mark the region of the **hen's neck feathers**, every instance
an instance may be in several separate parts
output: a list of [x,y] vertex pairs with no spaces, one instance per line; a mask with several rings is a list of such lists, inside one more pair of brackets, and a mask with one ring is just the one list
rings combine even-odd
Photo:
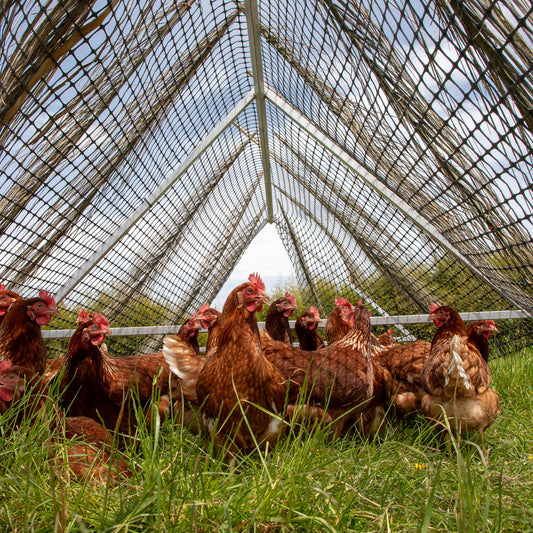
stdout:
[[260,340],[255,311],[250,313],[244,305],[238,306],[237,293],[244,288],[247,284],[243,284],[233,290],[228,297],[224,305],[221,318],[221,323],[218,335],[218,343],[216,357],[223,357],[233,359],[237,361],[241,359],[242,355],[240,351],[233,348],[237,345],[242,344],[246,346],[245,354],[251,348],[256,347],[258,352],[262,353],[260,347]]
[[34,297],[33,299],[23,300],[15,303],[2,322],[0,326],[0,360],[9,359],[15,364],[21,365],[31,369],[37,373],[42,374],[46,368],[47,354],[46,347],[42,335],[41,326],[32,321],[27,313],[27,307],[32,305],[40,299]]
[[111,375],[116,369],[113,359],[107,352],[101,350],[99,346],[92,344],[89,339],[84,338],[84,330],[89,324],[83,324],[75,331],[70,340],[65,358],[66,375],[70,376],[76,371],[79,365],[87,363],[92,366],[95,372],[103,377]]

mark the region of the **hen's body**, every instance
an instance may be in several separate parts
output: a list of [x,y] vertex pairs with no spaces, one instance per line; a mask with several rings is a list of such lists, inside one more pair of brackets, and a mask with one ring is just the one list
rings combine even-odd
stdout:
[[482,431],[491,425],[500,412],[498,395],[490,386],[491,377],[489,369],[476,346],[468,341],[466,328],[457,311],[449,307],[432,305],[430,318],[438,328],[432,341],[430,355],[421,372],[421,382],[427,393],[422,400],[422,406],[425,416],[434,420],[442,420],[442,410],[446,413],[451,428],[459,432]]
[[[245,451],[255,448],[254,439],[260,444],[268,443],[273,444],[277,439],[281,425],[279,417],[283,410],[286,390],[285,381],[279,370],[263,357],[255,313],[266,299],[263,283],[257,275],[251,275],[250,281],[235,288],[228,297],[224,306],[216,353],[206,363],[198,378],[196,390],[201,409],[204,428],[211,434],[215,433],[216,446],[223,445],[226,439],[233,441],[229,448],[230,453],[239,448]],[[242,420],[245,414],[247,421]]]
[[301,350],[312,351],[316,350],[325,344],[318,331],[318,327],[321,322],[317,309],[311,306],[309,310],[299,315],[295,323],[295,332],[299,341],[299,347]]
[[371,358],[370,316],[365,306],[356,306],[354,313],[354,324],[350,331],[339,340],[330,345],[324,346],[313,352],[303,351],[273,340],[264,347],[265,356],[280,370],[287,380],[299,385],[305,393],[309,403],[326,408],[332,419],[338,419],[333,428],[339,433],[343,433],[357,422],[364,432],[375,425],[373,419],[373,409],[367,413],[361,425],[361,414],[369,408],[369,402],[373,396],[374,378],[374,369]]
[[377,338],[378,342],[381,346],[386,347],[391,346],[394,344],[394,340],[393,331],[389,329],[386,331]]
[[63,362],[64,367],[61,387],[68,414],[72,416],[86,416],[103,423],[105,427],[111,430],[118,429],[121,433],[130,434],[136,426],[136,417],[133,404],[135,398],[143,408],[148,408],[154,395],[153,384],[156,380],[161,396],[161,408],[165,413],[168,408],[168,399],[164,395],[168,394],[170,370],[161,354],[119,357],[111,357],[106,350],[98,346],[109,332],[107,320],[100,314],[89,315],[82,311],[78,320],[78,327],[70,339],[69,346]]
[[393,388],[391,396],[398,418],[421,411],[421,401],[426,392],[420,381],[420,375],[423,367],[430,354],[431,342],[420,340],[404,344],[396,344],[385,348],[375,355],[374,359],[391,373],[393,380]]
[[325,337],[328,344],[330,344],[343,338],[352,328],[354,321],[354,307],[350,302],[343,298],[337,298],[335,301],[335,306],[329,315],[325,327]]
[[9,359],[14,365],[20,365],[37,374],[42,375],[45,371],[47,360],[47,349],[42,335],[41,326],[49,323],[52,315],[58,314],[55,302],[49,293],[41,290],[39,297],[16,301],[11,308],[0,325],[0,361]]

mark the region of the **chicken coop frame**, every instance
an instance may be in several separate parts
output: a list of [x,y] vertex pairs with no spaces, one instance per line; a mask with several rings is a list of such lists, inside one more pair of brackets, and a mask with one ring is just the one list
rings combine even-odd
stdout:
[[323,316],[331,310],[336,295],[363,299],[372,307],[374,325],[397,325],[401,336],[423,335],[422,314],[431,301],[455,306],[467,318],[482,316],[505,322],[498,346],[503,353],[530,346],[533,274],[532,213],[533,6],[520,2],[473,0],[468,2],[342,1],[296,2],[290,6],[268,1],[154,2],[93,1],[80,5],[73,1],[60,3],[12,2],[0,15],[3,44],[0,58],[2,170],[1,279],[8,287],[27,295],[46,287],[68,312],[50,337],[66,336],[81,305],[104,313],[119,334],[148,335],[144,349],[156,348],[163,334],[215,297],[248,246],[267,224],[274,224],[293,264],[305,304],[317,306]]

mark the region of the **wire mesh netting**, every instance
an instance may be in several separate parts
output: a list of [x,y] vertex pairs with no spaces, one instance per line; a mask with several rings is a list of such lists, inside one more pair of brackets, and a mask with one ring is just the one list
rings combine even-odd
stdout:
[[[103,312],[115,327],[177,324],[215,296],[248,246],[268,223],[274,224],[293,264],[307,305],[316,305],[324,316],[331,310],[335,297],[362,298],[376,316],[424,314],[430,302],[452,305],[460,311],[517,311],[498,325],[497,347],[502,354],[530,345],[533,331],[532,155],[533,127],[533,5],[518,1],[332,1],[280,3],[263,1],[70,2],[7,2],[0,13],[1,169],[0,282],[28,297],[43,287],[53,293],[66,311],[54,324],[73,328],[73,315],[82,306]],[[428,327],[408,325],[401,330],[431,339]],[[143,351],[156,347],[161,337],[143,339]]]

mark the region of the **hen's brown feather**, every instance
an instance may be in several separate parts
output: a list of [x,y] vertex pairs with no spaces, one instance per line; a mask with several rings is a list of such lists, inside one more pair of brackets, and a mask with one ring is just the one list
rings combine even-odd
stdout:
[[423,367],[430,354],[431,343],[421,340],[408,343],[391,345],[378,352],[374,357],[375,361],[388,369],[392,376],[393,382],[393,392],[391,396],[398,419],[421,410],[421,401],[425,391],[420,380],[420,375]]

